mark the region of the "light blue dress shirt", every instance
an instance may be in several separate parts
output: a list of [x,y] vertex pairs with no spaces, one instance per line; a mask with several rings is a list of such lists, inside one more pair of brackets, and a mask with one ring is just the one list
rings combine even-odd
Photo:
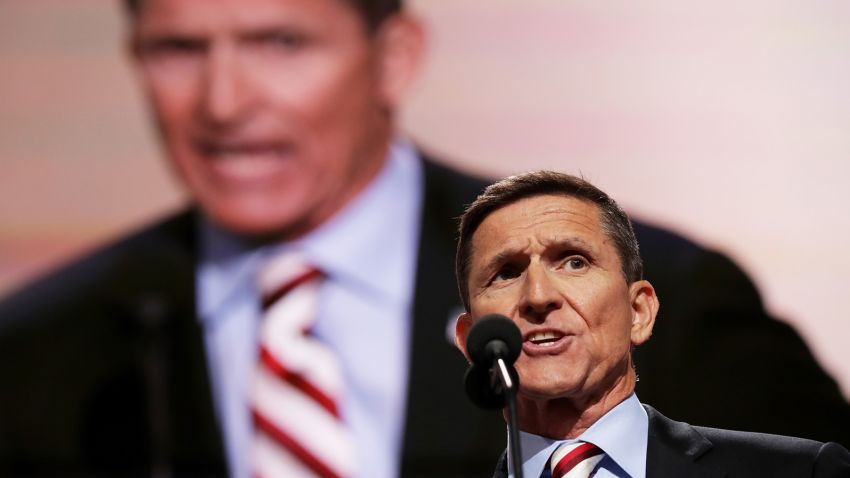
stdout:
[[[526,478],[537,478],[541,476],[553,452],[563,443],[574,443],[580,441],[592,443],[605,452],[605,457],[598,464],[595,478],[645,478],[648,435],[648,415],[633,392],[629,397],[608,412],[575,440],[555,440],[524,432],[519,433],[523,457],[523,473]],[[513,473],[509,473],[509,477],[513,478]]]
[[332,219],[297,241],[255,249],[205,220],[201,220],[202,260],[196,275],[199,316],[203,328],[213,394],[231,476],[239,478],[251,477],[250,452],[253,430],[248,404],[257,357],[260,314],[258,293],[255,286],[257,272],[267,258],[276,253],[292,250],[300,253],[327,275],[320,288],[319,308],[313,333],[336,352],[342,366],[346,387],[345,401],[341,405],[341,416],[353,432],[361,478],[390,478],[398,476],[405,414],[412,308],[422,203],[423,171],[415,151],[409,143],[399,139],[392,144],[385,166],[369,186]]

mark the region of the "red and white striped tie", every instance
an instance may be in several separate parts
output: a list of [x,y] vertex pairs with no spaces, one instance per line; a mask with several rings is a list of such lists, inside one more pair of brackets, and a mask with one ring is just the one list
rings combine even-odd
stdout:
[[254,476],[258,478],[305,478],[309,477],[340,478],[353,476],[354,454],[352,438],[341,420],[338,407],[343,389],[343,380],[335,354],[308,333],[315,319],[318,288],[322,278],[322,273],[291,254],[273,258],[261,271],[259,284],[263,299],[263,321],[261,325],[259,361],[251,405],[255,429],[252,451]]
[[554,452],[550,460],[551,478],[588,478],[595,469],[597,465],[604,457],[604,453],[602,450],[591,443],[583,442],[564,444]]

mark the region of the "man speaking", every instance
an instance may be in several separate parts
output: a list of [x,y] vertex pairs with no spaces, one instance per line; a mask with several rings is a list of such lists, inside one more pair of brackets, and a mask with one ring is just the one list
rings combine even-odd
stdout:
[[[746,476],[850,476],[850,453],[840,445],[774,435],[695,427],[668,419],[649,406],[641,405],[634,391],[638,375],[632,361],[632,348],[643,345],[651,336],[660,302],[652,285],[644,279],[638,246],[628,217],[612,199],[591,184],[573,176],[549,172],[535,172],[509,178],[489,186],[462,215],[456,269],[461,294],[466,310],[457,322],[456,342],[468,357],[466,339],[475,320],[490,314],[504,314],[516,324],[522,336],[522,351],[515,364],[521,382],[517,398],[518,423],[521,431],[522,469],[525,477],[545,477]],[[508,461],[506,453],[498,464],[495,477],[510,476]]]

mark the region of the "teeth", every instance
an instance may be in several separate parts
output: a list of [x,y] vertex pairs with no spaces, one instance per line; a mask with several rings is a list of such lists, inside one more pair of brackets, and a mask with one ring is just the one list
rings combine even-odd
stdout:
[[293,148],[287,146],[267,143],[263,144],[216,144],[202,145],[201,152],[210,160],[209,165],[218,176],[227,180],[240,181],[264,181],[279,175],[288,168],[292,168]]
[[553,331],[548,331],[544,332],[538,332],[531,335],[528,340],[537,345],[550,346],[561,337],[561,334],[557,333]]
[[221,159],[231,159],[246,158],[262,156],[283,156],[286,152],[286,148],[282,147],[214,147],[206,149],[208,155]]

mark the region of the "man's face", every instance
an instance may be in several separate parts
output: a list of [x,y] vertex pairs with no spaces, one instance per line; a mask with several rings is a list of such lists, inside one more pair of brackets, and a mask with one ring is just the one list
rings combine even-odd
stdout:
[[469,283],[470,313],[461,317],[458,326],[458,342],[463,348],[469,326],[478,318],[491,313],[503,314],[515,322],[523,335],[523,349],[515,365],[522,381],[520,395],[533,399],[576,398],[592,398],[627,380],[631,371],[630,347],[647,339],[652,326],[645,330],[640,309],[647,293],[653,296],[648,282],[626,283],[615,246],[602,229],[598,208],[591,203],[566,196],[543,195],[524,199],[495,211],[484,220],[473,235]]
[[359,13],[344,0],[144,0],[133,24],[133,47],[169,158],[205,211],[223,227],[241,234],[299,236],[333,215],[368,183],[381,167],[392,132],[389,117],[395,98],[388,94],[382,68],[385,64],[381,35],[369,33]]

